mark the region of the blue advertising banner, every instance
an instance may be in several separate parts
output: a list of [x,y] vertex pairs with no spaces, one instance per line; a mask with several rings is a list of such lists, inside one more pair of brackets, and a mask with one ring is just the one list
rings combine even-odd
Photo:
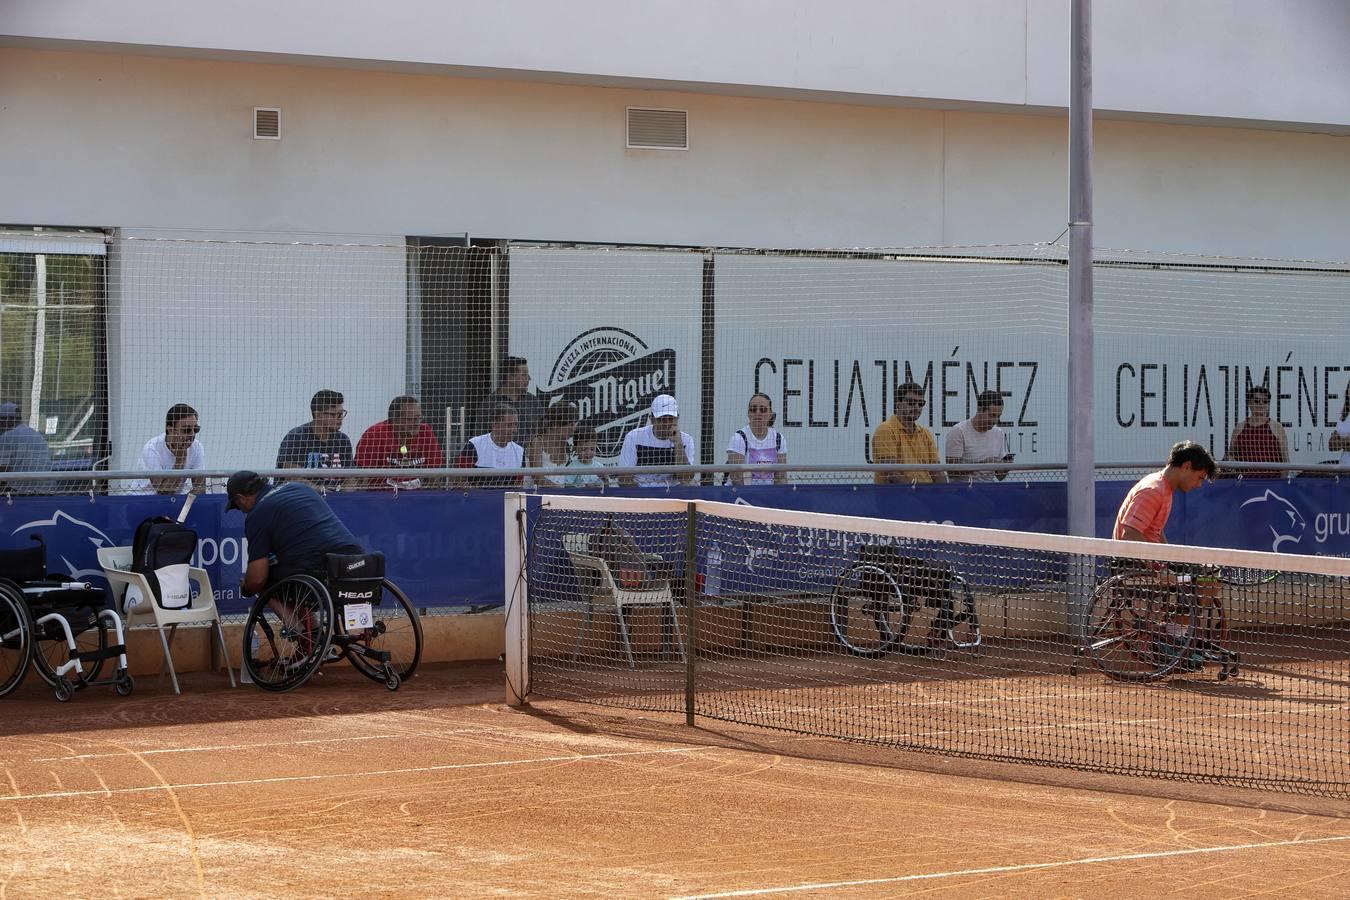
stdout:
[[[330,494],[329,504],[363,543],[386,554],[388,572],[418,606],[501,605],[503,572],[502,491]],[[1065,526],[1064,487],[1060,482],[1006,482],[993,484],[928,486],[794,485],[746,488],[695,487],[658,491],[637,488],[609,491],[609,495],[704,499],[815,512],[1063,534]],[[1176,498],[1167,536],[1175,543],[1321,555],[1350,555],[1350,480],[1299,478],[1291,480],[1224,480]],[[128,545],[137,523],[150,516],[178,514],[180,497],[77,495],[46,498],[16,498],[0,503],[0,548],[23,547],[34,534],[47,542],[49,570],[99,584],[104,583],[95,555],[98,547]],[[223,495],[200,496],[186,520],[199,536],[197,563],[208,571],[222,612],[246,612],[249,601],[239,595],[239,582],[246,560],[240,512],[225,512]],[[1097,485],[1097,535],[1107,536],[1129,482],[1102,482]]]

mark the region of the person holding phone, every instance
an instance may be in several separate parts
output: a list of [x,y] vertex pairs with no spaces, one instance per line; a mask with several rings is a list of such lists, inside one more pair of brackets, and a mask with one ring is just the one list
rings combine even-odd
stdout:
[[[946,463],[953,464],[993,463],[1000,461],[1010,462],[1014,455],[1006,453],[1004,432],[997,424],[1004,409],[1003,396],[1000,392],[987,390],[977,395],[975,415],[955,425],[946,437]],[[952,472],[951,481],[989,482],[1005,479],[1007,471]]]

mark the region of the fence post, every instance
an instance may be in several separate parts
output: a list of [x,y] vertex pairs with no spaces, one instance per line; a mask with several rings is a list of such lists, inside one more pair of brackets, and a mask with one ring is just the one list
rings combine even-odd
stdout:
[[685,679],[685,702],[686,724],[692,726],[695,722],[697,635],[697,504],[689,501],[686,505],[686,534],[684,558],[684,602],[686,610],[685,649],[686,664]]

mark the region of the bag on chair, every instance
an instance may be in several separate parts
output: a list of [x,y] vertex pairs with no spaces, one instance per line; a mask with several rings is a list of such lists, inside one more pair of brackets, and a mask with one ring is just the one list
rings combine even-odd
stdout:
[[145,576],[154,594],[154,600],[163,609],[174,610],[186,608],[191,604],[189,569],[197,546],[197,533],[175,520],[164,516],[156,516],[145,520],[139,524],[134,535],[131,571]]

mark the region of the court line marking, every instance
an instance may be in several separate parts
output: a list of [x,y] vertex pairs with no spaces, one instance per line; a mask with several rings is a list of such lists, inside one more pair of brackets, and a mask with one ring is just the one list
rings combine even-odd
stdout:
[[1315,838],[1303,838],[1280,841],[1116,855],[1049,862],[999,866],[861,880],[802,884],[788,886],[680,896],[671,900],[713,900],[717,898],[756,896],[771,894],[835,889],[839,888],[899,883],[926,880],[1019,872],[1127,861],[1132,861],[1298,845],[1350,841],[1350,834]]
[[[404,739],[416,736],[433,736],[421,732],[406,732],[390,734],[364,735],[279,742],[266,742],[251,744],[240,744],[157,749],[138,751],[130,751],[142,756],[175,753],[212,752],[238,750],[250,750],[274,747],[287,747],[342,742],[394,739]],[[34,759],[33,762],[76,761],[90,759],[122,757],[128,753],[93,753],[77,755]],[[514,734],[518,733],[495,728],[479,727],[436,732],[434,736],[467,734]]]
[[651,755],[706,752],[721,748],[691,747],[627,751],[596,754],[554,756],[512,760],[389,769],[360,772],[332,773],[189,783],[173,783],[107,790],[58,791],[0,797],[0,803],[17,801],[87,797],[108,797],[113,795],[221,787],[338,779],[366,778],[378,776],[482,768],[561,762],[574,762]]

